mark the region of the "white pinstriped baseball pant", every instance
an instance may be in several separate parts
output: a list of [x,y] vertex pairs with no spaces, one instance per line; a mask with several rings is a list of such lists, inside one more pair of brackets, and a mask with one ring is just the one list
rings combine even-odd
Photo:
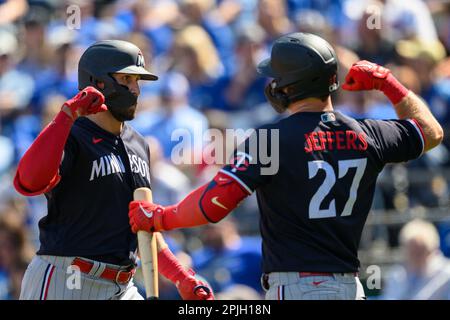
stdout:
[[[91,275],[82,273],[79,273],[79,286],[71,285],[74,274],[69,268],[72,262],[75,257],[66,257],[42,255],[36,255],[32,260],[25,273],[22,283],[20,296],[19,300],[143,300],[132,280],[126,284],[122,285],[115,282],[100,278],[95,274]],[[99,263],[102,265],[112,267],[118,267],[110,264]],[[97,269],[102,269],[102,266]]]
[[273,272],[268,275],[268,280],[269,288],[266,292],[265,300],[366,300],[365,293],[359,278],[352,273],[335,273],[331,276],[314,276],[300,277],[299,272]]

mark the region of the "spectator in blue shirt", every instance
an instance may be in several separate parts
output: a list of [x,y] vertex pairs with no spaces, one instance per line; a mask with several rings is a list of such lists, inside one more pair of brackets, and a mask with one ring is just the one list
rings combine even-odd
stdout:
[[15,35],[5,30],[0,29],[0,115],[0,119],[3,133],[8,136],[12,135],[10,126],[12,119],[12,117],[26,109],[30,102],[34,87],[34,82],[31,77],[17,70],[14,59],[15,54],[18,49],[18,43]]
[[189,81],[190,88],[189,97],[189,102],[195,109],[203,109],[214,108],[217,100],[223,87],[222,81],[224,73],[224,69],[217,51],[209,35],[201,26],[191,25],[180,30],[175,36],[172,51],[173,70],[182,73]]

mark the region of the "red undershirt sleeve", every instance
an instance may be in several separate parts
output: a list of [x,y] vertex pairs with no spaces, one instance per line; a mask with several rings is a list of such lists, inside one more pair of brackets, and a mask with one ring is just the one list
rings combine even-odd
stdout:
[[214,223],[218,222],[228,215],[234,209],[239,205],[239,203],[252,193],[244,188],[241,184],[231,177],[220,171],[212,181],[200,187],[192,192],[178,204],[173,206],[167,207],[164,214],[161,227],[165,230],[170,230],[180,228],[192,227],[206,224],[211,222]]
[[14,181],[14,187],[20,193],[26,196],[32,196],[42,194],[47,192],[57,185],[61,178],[58,171],[62,159],[64,148],[72,127],[73,121],[65,112],[61,111],[50,124],[45,127],[32,144],[19,162]]

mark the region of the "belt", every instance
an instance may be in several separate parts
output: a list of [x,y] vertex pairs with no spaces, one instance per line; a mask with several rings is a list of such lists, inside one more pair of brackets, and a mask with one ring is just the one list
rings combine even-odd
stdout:
[[[358,276],[358,272],[350,273],[338,273],[318,272],[298,272],[300,278],[301,277],[324,276],[331,276],[331,277],[335,275],[344,275],[348,274],[352,275],[356,277]],[[267,291],[270,288],[269,283],[269,273],[263,273],[261,279],[261,285],[263,289]]]
[[130,258],[126,259],[112,255],[92,255],[94,256],[88,255],[84,255],[79,257],[84,258],[91,260],[108,264],[116,265],[121,266],[128,266],[136,262],[130,259]]
[[[110,267],[106,267],[102,273],[98,277],[115,282],[119,284],[126,284],[130,281],[133,276],[135,272],[134,268],[128,271],[116,269]],[[78,267],[82,273],[89,274],[92,270],[94,266],[94,263],[82,259],[77,257],[73,260],[71,264]]]
[[332,276],[337,274],[339,275],[343,275],[350,274],[356,277],[357,275],[358,277],[358,273],[337,273],[319,272],[299,272],[299,276],[302,277],[320,276]]

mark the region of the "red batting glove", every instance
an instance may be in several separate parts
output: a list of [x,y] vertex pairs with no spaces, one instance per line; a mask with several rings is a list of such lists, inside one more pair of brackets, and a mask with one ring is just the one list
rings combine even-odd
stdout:
[[192,269],[188,271],[191,274],[176,284],[178,291],[183,300],[214,300],[214,295],[212,289],[205,283],[196,278],[195,277],[195,273]]
[[342,87],[343,89],[351,91],[369,90],[373,90],[373,89],[382,91],[394,105],[398,103],[408,94],[409,90],[402,85],[392,74],[390,70],[384,67],[368,61],[363,60],[353,64],[345,78],[345,82]]
[[145,201],[132,201],[129,205],[129,222],[133,233],[137,233],[139,231],[155,232],[164,230],[162,222],[165,211],[165,207]]
[[108,110],[106,105],[104,103],[105,99],[102,93],[93,87],[87,87],[82,90],[76,95],[72,98],[64,103],[63,107],[65,106],[69,108],[71,113],[74,120],[79,116],[85,116],[83,115],[93,114],[104,111]]
[[158,262],[159,272],[176,286],[181,297],[185,300],[214,300],[214,296],[211,288],[203,282],[195,278],[195,272],[191,269],[187,271],[184,268],[179,262],[167,246],[158,253]]

